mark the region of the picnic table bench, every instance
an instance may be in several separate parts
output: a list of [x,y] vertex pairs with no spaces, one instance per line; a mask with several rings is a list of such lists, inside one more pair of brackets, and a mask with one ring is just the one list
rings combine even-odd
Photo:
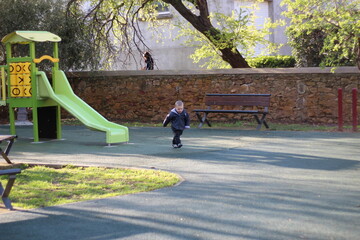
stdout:
[[6,185],[5,190],[3,187],[0,181],[0,194],[2,198],[2,200],[6,208],[10,209],[8,210],[13,210],[10,199],[9,200],[9,195],[15,181],[16,177],[17,174],[21,173],[21,169],[7,169],[3,170],[0,170],[0,176],[4,175],[8,175],[9,177],[8,181]]
[[[265,119],[268,113],[268,109],[270,105],[270,98],[271,94],[206,94],[205,99],[205,105],[208,107],[205,109],[193,109],[200,123],[198,127],[201,128],[205,122],[210,128],[211,126],[207,116],[211,113],[230,113],[251,114],[253,115],[258,124],[256,129],[259,130],[264,123],[265,128],[270,128],[269,127]],[[230,110],[219,109],[218,105],[219,106],[235,106],[239,107],[238,109]],[[258,115],[262,115],[260,119]],[[210,107],[217,106],[214,108]],[[200,114],[203,113],[203,116]],[[248,108],[251,107],[251,109]]]
[[7,163],[12,164],[12,163],[8,157],[9,153],[14,142],[14,139],[18,136],[14,135],[0,135],[0,143],[3,143],[1,142],[6,141],[7,143],[7,145],[4,152],[0,146],[0,153]]

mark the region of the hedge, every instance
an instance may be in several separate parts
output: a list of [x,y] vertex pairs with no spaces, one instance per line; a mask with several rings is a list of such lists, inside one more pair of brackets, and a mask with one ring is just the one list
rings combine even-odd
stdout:
[[253,58],[246,59],[249,65],[253,68],[290,68],[295,67],[295,62],[296,64],[295,58],[291,56],[282,56],[278,55],[280,56],[264,56]]

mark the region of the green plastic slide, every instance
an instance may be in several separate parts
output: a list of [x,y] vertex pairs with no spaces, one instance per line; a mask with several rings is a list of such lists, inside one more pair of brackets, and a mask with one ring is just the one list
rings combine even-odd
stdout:
[[128,128],[124,126],[111,122],[106,119],[81,99],[75,95],[70,85],[64,72],[60,70],[56,70],[53,77],[54,83],[54,89],[50,84],[45,73],[41,71],[37,74],[39,97],[44,98],[50,98],[56,102],[62,107],[82,122],[84,125],[93,130],[102,131],[106,133],[106,143],[110,144],[114,143],[127,142],[129,141],[129,137]]

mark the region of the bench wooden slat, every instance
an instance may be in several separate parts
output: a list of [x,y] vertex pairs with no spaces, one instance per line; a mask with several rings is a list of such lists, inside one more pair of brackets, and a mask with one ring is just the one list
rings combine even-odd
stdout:
[[244,106],[261,106],[266,107],[270,106],[270,97],[268,96],[256,96],[258,95],[252,96],[232,96],[226,95],[228,96],[206,96],[205,99],[205,103],[207,106],[214,105],[223,105]]
[[270,94],[223,94],[211,93],[207,93],[206,96],[268,96],[268,97],[272,95]]
[[208,109],[195,109],[192,111],[196,112],[200,112],[217,113],[247,113],[251,114],[260,113],[264,113],[264,111],[252,110],[224,110]]
[[0,170],[0,175],[12,175],[21,173],[21,169],[3,169],[5,170]]
[[17,137],[15,136],[17,135],[0,135],[0,142],[6,140],[11,140]]

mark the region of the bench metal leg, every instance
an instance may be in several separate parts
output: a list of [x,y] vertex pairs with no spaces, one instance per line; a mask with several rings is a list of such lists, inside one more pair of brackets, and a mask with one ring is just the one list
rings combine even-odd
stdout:
[[7,163],[12,164],[12,163],[5,152],[0,148],[0,152],[2,156],[5,160]]
[[269,127],[265,119],[263,121],[264,126],[268,129],[269,129]]
[[10,209],[8,210],[13,210],[10,199],[9,200],[9,195],[16,178],[16,175],[11,175],[10,174],[9,179],[5,188],[5,191],[0,182],[0,192],[2,199],[3,202],[6,208]]
[[14,142],[14,138],[13,138],[9,140],[6,140],[8,143],[5,149],[5,151],[2,150],[2,148],[0,148],[0,152],[1,156],[5,159],[7,163],[12,164],[12,163],[8,157],[9,153]]
[[260,130],[263,123],[264,125],[268,130],[269,127],[265,119],[266,115],[267,114],[263,114],[260,120],[258,116],[254,114],[255,115],[253,115],[256,120],[258,124],[257,128],[256,129],[256,130]]
[[268,130],[269,127],[265,119],[266,118],[266,114],[263,114],[261,120],[260,120]]
[[8,139],[8,144],[5,150],[5,154],[8,155],[9,155],[9,153],[14,142],[14,138],[13,138],[9,140]]
[[207,120],[207,117],[208,113],[204,113],[204,115],[202,118],[199,113],[196,112],[197,117],[200,122],[199,126],[197,127],[200,128],[202,127],[204,123],[208,123],[207,124],[210,128],[211,126],[210,122]]

